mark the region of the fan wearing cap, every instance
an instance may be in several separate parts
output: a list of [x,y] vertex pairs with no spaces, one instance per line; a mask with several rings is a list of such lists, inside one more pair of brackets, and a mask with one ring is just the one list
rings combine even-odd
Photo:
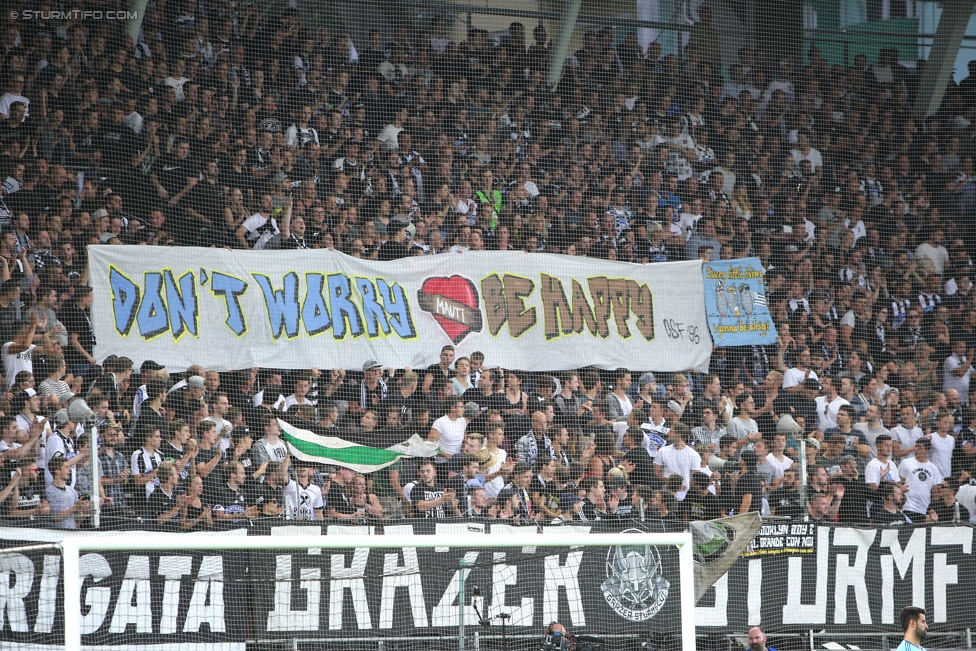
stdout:
[[133,423],[138,422],[142,407],[142,403],[149,398],[147,391],[148,384],[158,371],[163,371],[165,367],[152,360],[146,359],[141,365],[138,379],[139,385],[134,394],[131,415]]
[[28,388],[15,394],[11,400],[11,405],[20,409],[16,419],[21,438],[30,438],[34,428],[39,425],[43,428],[42,447],[51,433],[51,425],[45,418],[39,415],[40,405],[40,397],[33,388]]
[[177,396],[171,396],[170,401],[172,410],[176,417],[190,422],[193,418],[194,413],[199,411],[203,402],[202,398],[205,391],[205,385],[204,378],[199,375],[190,375],[186,380],[186,388]]
[[44,461],[43,465],[46,483],[51,484],[54,478],[49,469],[50,460],[57,457],[63,457],[67,460],[70,471],[67,481],[70,486],[75,486],[77,474],[75,466],[88,457],[88,450],[79,451],[78,437],[82,430],[77,425],[71,421],[67,409],[61,409],[53,416],[57,426],[46,439],[43,451]]
[[367,409],[378,411],[382,401],[388,397],[388,385],[383,379],[383,367],[377,360],[369,359],[363,365],[363,379],[358,385],[358,391],[355,390],[356,385],[351,385],[348,397],[348,408],[351,413],[360,413]]

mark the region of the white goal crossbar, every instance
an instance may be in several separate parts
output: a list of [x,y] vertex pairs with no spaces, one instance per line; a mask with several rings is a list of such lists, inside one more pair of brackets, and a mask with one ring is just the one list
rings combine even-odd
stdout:
[[[68,536],[60,544],[64,558],[63,563],[65,598],[65,648],[69,651],[81,651],[81,587],[79,559],[82,551],[122,551],[227,550],[335,549],[375,548],[386,549],[409,547],[426,548],[465,548],[475,546],[470,535],[457,534],[443,535],[352,535],[310,536],[293,535],[271,536],[198,536],[182,534],[148,534],[144,533],[106,537],[96,536]],[[570,532],[544,536],[534,530],[524,533],[519,532],[490,538],[493,548],[601,546],[629,546],[637,544],[679,547],[679,571],[682,651],[695,651],[695,600],[692,537],[689,532],[661,533],[618,533],[594,534]]]

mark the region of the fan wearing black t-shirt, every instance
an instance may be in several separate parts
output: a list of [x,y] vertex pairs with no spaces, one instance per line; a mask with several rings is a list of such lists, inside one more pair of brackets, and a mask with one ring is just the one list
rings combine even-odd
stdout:
[[284,463],[269,461],[264,475],[251,492],[253,496],[253,503],[265,517],[278,517],[284,514],[286,504],[285,489],[289,481],[288,472],[290,457],[286,457]]
[[58,316],[68,332],[69,344],[64,353],[65,359],[68,365],[68,370],[77,374],[86,372],[88,366],[96,363],[93,353],[95,338],[90,318],[90,312],[93,301],[92,289],[87,286],[76,286],[74,296],[74,303],[63,308]]
[[330,518],[343,519],[354,519],[366,517],[363,512],[353,505],[347,492],[347,487],[351,485],[355,477],[355,472],[349,468],[339,467],[333,478],[331,489],[328,494],[326,500],[327,505],[326,516]]
[[760,478],[755,472],[758,460],[756,453],[750,450],[744,450],[740,457],[740,470],[738,478],[735,484],[734,499],[729,509],[737,515],[748,512],[756,512],[760,511],[762,500],[762,484]]
[[840,503],[838,521],[844,523],[868,524],[867,502],[870,498],[870,490],[860,475],[857,461],[853,456],[845,455],[840,458],[841,475],[834,482],[842,486],[844,490]]
[[443,517],[448,514],[459,516],[458,502],[455,491],[451,489],[446,489],[436,481],[437,473],[433,460],[424,459],[418,469],[418,479],[404,486],[403,491],[406,502],[404,511],[411,510],[415,517],[426,517],[430,518]]
[[691,486],[680,506],[685,510],[688,521],[700,521],[711,520],[722,516],[720,503],[716,495],[707,490],[711,482],[710,477],[698,471],[690,473]]
[[617,504],[614,513],[617,520],[622,521],[630,520],[635,518],[633,499],[630,482],[621,477],[611,477],[607,483],[607,489],[610,494],[611,500],[615,499]]
[[[871,511],[871,524],[889,527],[900,526],[913,524],[912,520],[902,510],[905,500],[904,488],[899,484],[883,480],[879,485],[874,505]],[[880,507],[877,502],[881,502]]]
[[211,504],[219,484],[218,478],[221,474],[218,469],[222,456],[217,439],[216,422],[205,420],[197,424],[197,439],[199,443],[198,450],[194,461],[196,465],[196,474],[202,478],[204,487],[203,501],[207,504]]
[[218,489],[213,507],[213,512],[219,520],[227,522],[239,522],[243,519],[253,519],[259,517],[257,506],[249,505],[244,490],[246,475],[243,465],[236,461],[231,461],[226,464],[227,482]]
[[179,140],[174,145],[172,155],[164,159],[160,165],[155,166],[151,175],[152,182],[158,196],[170,206],[176,206],[187,195],[191,192],[198,180],[198,170],[190,155],[190,143],[186,140]]
[[453,372],[451,368],[455,358],[455,350],[453,346],[447,345],[442,348],[438,363],[429,366],[425,371],[422,389],[423,395],[430,395],[434,386],[435,380],[450,380],[453,376]]
[[537,511],[551,518],[556,518],[561,514],[560,503],[562,492],[557,486],[555,475],[558,463],[555,459],[545,458],[538,467],[538,472],[531,482],[529,488],[529,492]]
[[178,531],[178,524],[175,519],[181,511],[186,498],[185,494],[176,494],[176,486],[179,480],[179,474],[172,462],[167,461],[160,464],[157,470],[157,477],[161,482],[149,497],[147,510],[150,516],[155,520],[156,524],[168,530]]
[[781,486],[770,494],[769,501],[770,508],[774,516],[785,516],[793,518],[800,517],[804,511],[796,473],[796,468],[792,467],[785,470]]
[[130,127],[124,123],[125,113],[122,104],[116,104],[110,111],[109,119],[104,121],[99,132],[99,145],[102,155],[102,166],[108,169],[121,171],[130,168],[130,159],[137,137]]
[[955,511],[957,503],[955,499],[955,495],[950,485],[946,483],[934,484],[931,491],[931,499],[928,514],[927,521],[945,523],[949,523],[955,521]]
[[421,404],[422,394],[417,391],[419,382],[418,374],[413,371],[406,371],[399,379],[399,386],[393,390],[389,390],[386,396],[382,400],[381,406],[385,409],[392,406],[398,407],[403,422],[409,421],[413,414],[413,410]]
[[462,398],[465,402],[473,402],[479,405],[482,412],[492,409],[502,410],[509,408],[509,404],[502,393],[498,393],[494,391],[495,382],[494,377],[494,372],[489,369],[483,369],[480,374],[477,386],[469,388],[463,393]]
[[608,501],[605,497],[606,489],[602,479],[591,475],[584,478],[579,487],[586,491],[586,496],[583,500],[578,512],[579,519],[584,522],[592,522],[611,518],[615,513],[619,499],[612,495]]

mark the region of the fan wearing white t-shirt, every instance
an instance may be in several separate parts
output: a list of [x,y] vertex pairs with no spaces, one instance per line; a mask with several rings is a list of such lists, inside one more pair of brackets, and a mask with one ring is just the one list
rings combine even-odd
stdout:
[[928,458],[931,442],[927,437],[917,440],[914,457],[904,459],[899,466],[899,474],[905,481],[908,491],[905,504],[903,509],[913,521],[919,523],[924,522],[930,506],[932,485],[943,483],[944,478],[936,465]]
[[504,467],[508,459],[507,451],[499,447],[503,442],[505,438],[504,425],[500,422],[490,424],[484,449],[496,460],[495,464],[488,468],[485,473],[486,481],[484,488],[486,496],[492,499],[496,498],[507,481]]
[[[956,494],[956,500],[967,509],[970,523],[976,523],[976,484],[968,483],[960,486]],[[969,481],[972,482],[971,478]]]
[[817,428],[822,432],[837,427],[837,413],[842,405],[846,405],[851,403],[839,395],[835,384],[832,378],[825,377],[821,382],[825,395],[816,397],[815,399],[817,420]]
[[802,389],[803,382],[807,379],[819,380],[818,375],[810,368],[811,356],[809,348],[804,348],[797,356],[795,367],[788,369],[784,374],[784,376],[782,388],[792,394]]
[[285,495],[288,502],[286,510],[286,518],[290,520],[315,521],[324,519],[323,509],[324,502],[321,488],[314,483],[315,468],[310,466],[299,466],[296,471],[298,479],[289,481],[285,488]]
[[251,449],[253,467],[257,468],[252,474],[252,478],[258,479],[266,472],[268,460],[280,463],[284,462],[288,455],[287,445],[280,438],[280,429],[276,417],[270,416],[264,428],[264,437],[257,441]]
[[441,456],[448,457],[460,453],[468,421],[464,417],[464,401],[457,400],[452,402],[446,414],[433,422],[428,435],[428,441],[438,442],[441,450]]
[[952,458],[956,440],[950,433],[954,425],[954,418],[952,414],[946,413],[938,417],[936,429],[930,433],[931,449],[929,456],[930,460],[937,466],[944,477],[949,477],[952,473]]
[[230,447],[231,435],[233,424],[225,418],[231,407],[228,396],[222,392],[218,392],[211,396],[210,407],[210,416],[203,420],[215,423],[218,433],[218,439],[219,451],[222,453]]
[[2,360],[6,382],[6,387],[8,391],[15,381],[17,373],[21,371],[33,372],[32,355],[37,346],[32,343],[37,327],[43,328],[47,322],[47,314],[42,312],[34,311],[30,313],[30,321],[20,323],[12,340],[3,344],[0,348],[0,356]]
[[682,489],[674,494],[679,501],[683,500],[691,484],[691,472],[701,470],[702,461],[700,455],[694,449],[687,445],[687,439],[691,433],[685,428],[674,428],[671,433],[671,438],[675,442],[660,449],[654,459],[655,473],[659,479],[663,480],[672,475],[680,475],[683,479]]
[[892,459],[893,440],[891,436],[883,434],[876,439],[877,455],[865,466],[864,479],[866,484],[873,490],[877,490],[882,481],[899,482],[900,478],[896,461]]
[[910,457],[914,454],[915,444],[924,434],[916,419],[915,407],[910,404],[899,407],[900,419],[900,424],[890,429],[893,441],[892,456],[897,460]]
[[609,421],[625,421],[633,409],[633,405],[627,394],[627,392],[631,385],[631,373],[625,369],[618,369],[615,379],[613,391],[607,394],[606,399],[609,408],[606,416]]
[[787,443],[787,435],[778,433],[773,436],[771,451],[766,458],[765,463],[773,469],[774,473],[773,481],[768,488],[769,492],[778,488],[782,482],[785,471],[793,465],[793,461],[784,454]]
[[244,220],[241,225],[237,228],[236,237],[239,242],[244,248],[260,250],[264,249],[267,242],[280,232],[276,219],[271,215],[274,208],[273,199],[270,194],[263,194],[259,200],[259,211]]
[[295,381],[294,393],[286,397],[283,406],[283,411],[288,411],[293,407],[305,405],[315,406],[313,402],[306,397],[311,389],[311,380],[307,378],[302,378]]

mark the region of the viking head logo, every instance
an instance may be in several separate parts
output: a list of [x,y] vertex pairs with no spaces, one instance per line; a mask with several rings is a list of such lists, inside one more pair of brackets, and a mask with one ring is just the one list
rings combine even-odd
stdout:
[[[645,621],[657,614],[667,599],[670,584],[663,576],[660,554],[655,547],[649,545],[616,546],[608,552],[606,563],[607,577],[601,587],[608,604],[621,616],[634,621]],[[629,531],[637,533],[637,529]]]

